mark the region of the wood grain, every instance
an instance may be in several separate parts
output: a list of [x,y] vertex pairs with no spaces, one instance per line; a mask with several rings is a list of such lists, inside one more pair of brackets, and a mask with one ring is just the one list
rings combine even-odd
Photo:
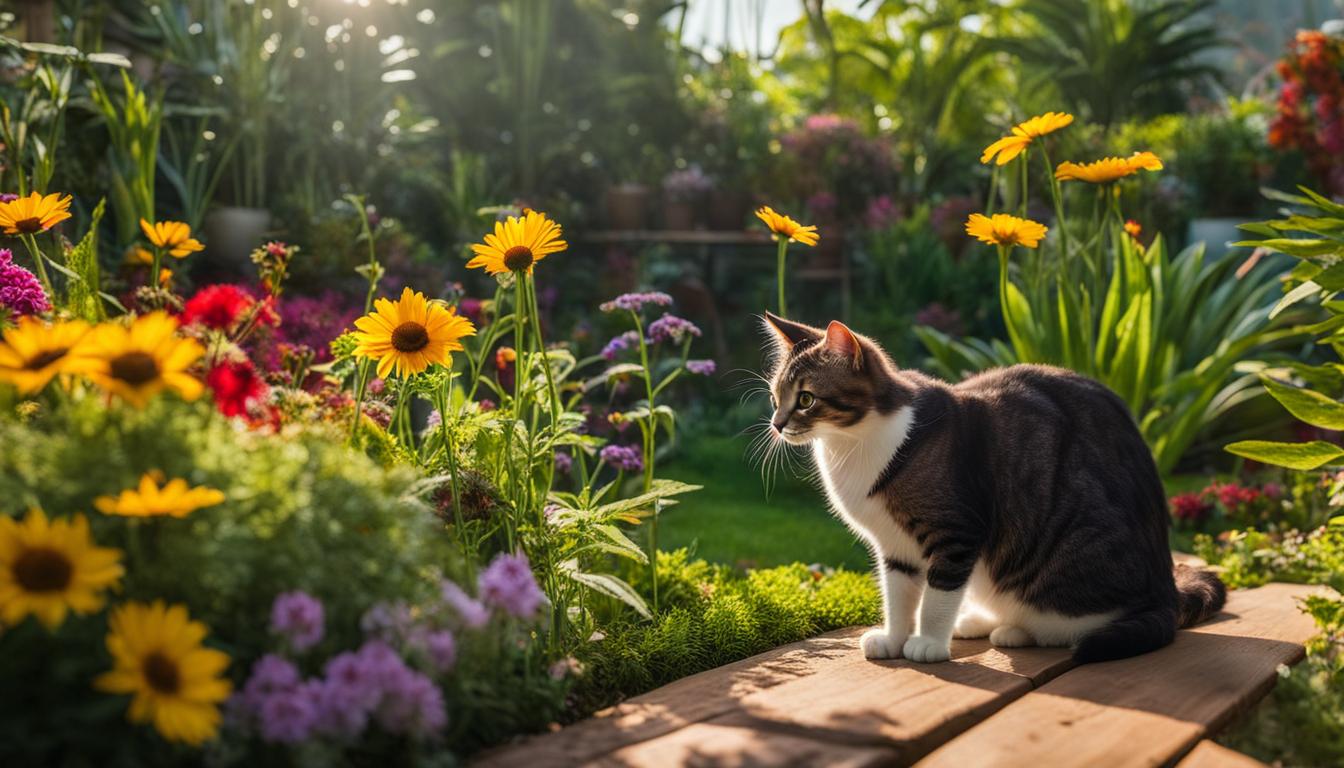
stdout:
[[1249,756],[1222,746],[1207,739],[1199,742],[1193,750],[1183,759],[1178,763],[1177,768],[1268,768],[1265,764]]

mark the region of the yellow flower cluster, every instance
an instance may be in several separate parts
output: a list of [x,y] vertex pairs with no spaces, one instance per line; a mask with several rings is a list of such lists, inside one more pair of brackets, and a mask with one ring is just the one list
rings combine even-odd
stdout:
[[0,382],[8,382],[25,395],[40,392],[57,375],[78,375],[87,378],[106,392],[140,408],[163,390],[172,390],[188,401],[197,398],[203,391],[203,383],[188,371],[206,352],[197,340],[177,336],[178,320],[160,310],[134,318],[129,324],[110,322],[95,326],[76,320],[49,322],[30,316],[22,317],[16,326],[0,333]]

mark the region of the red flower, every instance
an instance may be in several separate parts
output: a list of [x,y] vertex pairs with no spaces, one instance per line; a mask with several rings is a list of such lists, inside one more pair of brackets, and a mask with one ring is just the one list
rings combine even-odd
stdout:
[[1179,520],[1191,522],[1201,522],[1211,513],[1211,507],[1198,493],[1184,493],[1171,497],[1170,501],[1172,516]]
[[198,323],[212,329],[227,330],[235,324],[252,303],[251,297],[237,286],[229,284],[217,284],[203,287],[186,303],[181,314],[181,322],[185,325]]
[[251,405],[261,400],[267,393],[267,386],[249,360],[220,362],[210,369],[206,378],[206,382],[213,392],[217,406],[224,415],[231,417],[246,415]]

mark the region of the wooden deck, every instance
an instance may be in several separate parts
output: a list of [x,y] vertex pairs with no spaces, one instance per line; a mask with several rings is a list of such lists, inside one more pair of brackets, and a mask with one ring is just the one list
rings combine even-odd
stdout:
[[1205,740],[1272,689],[1279,664],[1294,664],[1303,657],[1302,643],[1316,632],[1310,618],[1299,612],[1296,601],[1316,588],[1275,583],[1261,588],[1232,592],[1225,612],[1196,628],[1180,632],[1173,645],[1142,657],[1075,667],[1065,649],[995,649],[984,640],[954,640],[952,662],[931,665],[865,660],[856,645],[862,627],[834,632],[683,679],[619,705],[571,727],[482,755],[478,763],[490,766],[731,766],[798,765],[1027,766],[1255,766],[1258,762]]

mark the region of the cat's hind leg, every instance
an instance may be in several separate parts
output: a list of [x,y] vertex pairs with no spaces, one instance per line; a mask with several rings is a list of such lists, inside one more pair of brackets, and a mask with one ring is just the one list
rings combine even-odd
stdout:
[[995,628],[989,635],[990,643],[996,647],[1020,647],[1036,645],[1035,639],[1023,628],[1011,625],[1003,625]]
[[964,609],[957,619],[953,632],[953,637],[960,639],[977,639],[987,637],[999,624],[998,620],[979,609],[973,606],[968,610]]

